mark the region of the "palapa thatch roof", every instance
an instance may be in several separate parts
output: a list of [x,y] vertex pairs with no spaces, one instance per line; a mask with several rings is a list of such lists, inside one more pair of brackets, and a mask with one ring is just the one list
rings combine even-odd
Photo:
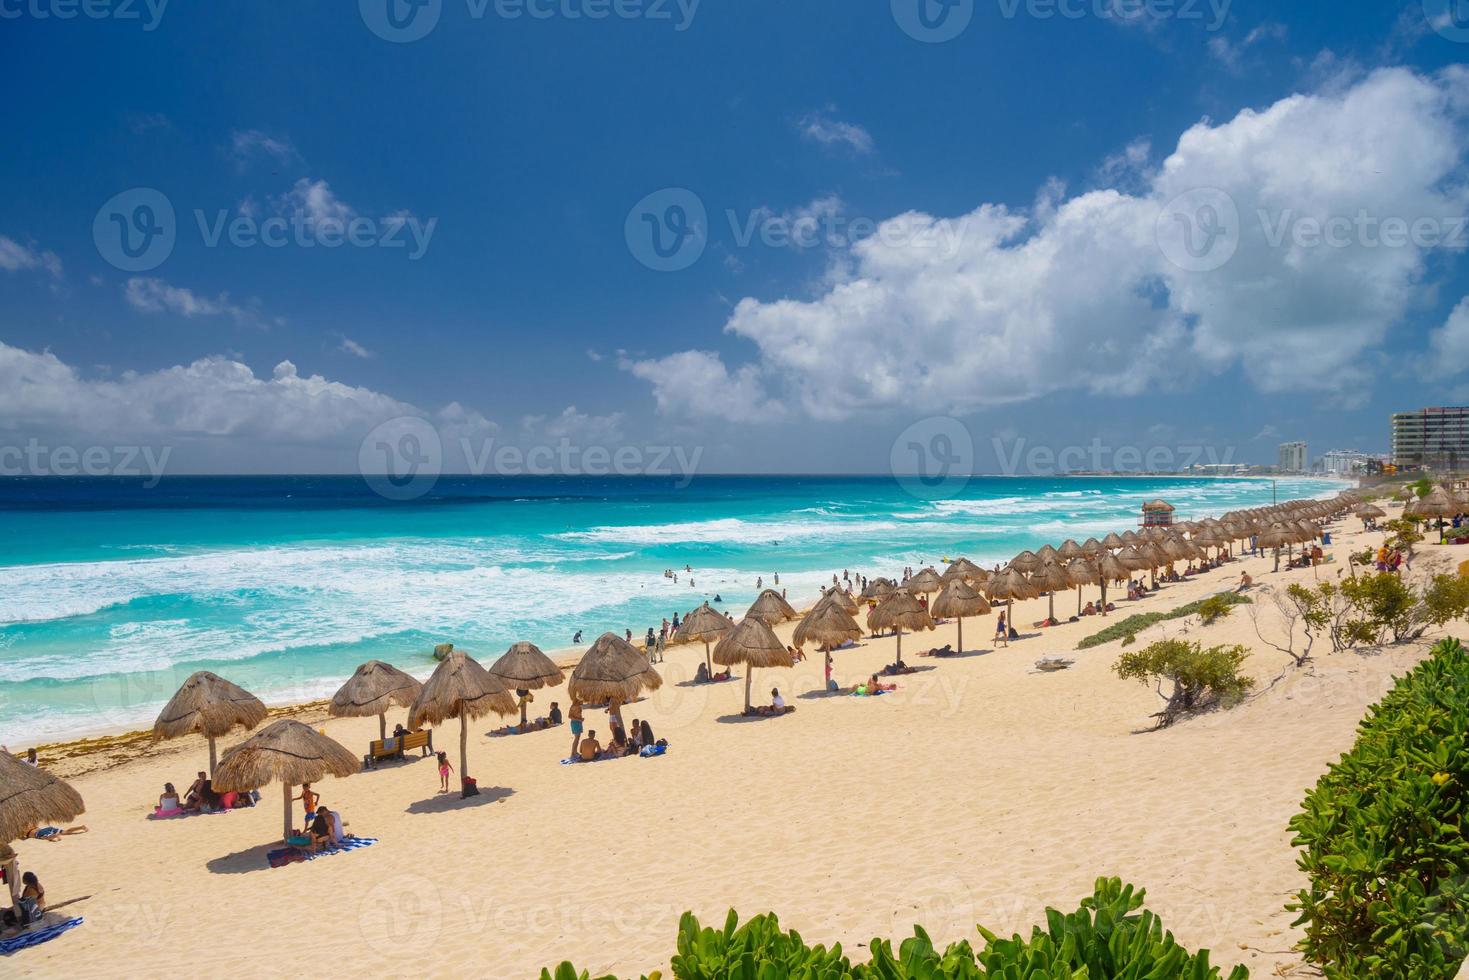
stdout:
[[987,577],[981,569],[967,558],[961,557],[949,563],[940,577],[943,582],[947,583],[958,577],[972,582],[976,580],[976,576]]
[[1058,558],[1064,562],[1069,562],[1074,559],[1082,557],[1084,554],[1082,547],[1073,539],[1067,539],[1065,540],[1057,551]]
[[1126,542],[1115,532],[1110,532],[1101,540],[1101,546],[1107,549],[1119,549],[1126,546]]
[[991,577],[984,585],[984,590],[991,600],[1016,599],[1026,599],[1038,597],[1039,593],[1019,571],[1012,566]]
[[19,839],[35,828],[50,825],[65,825],[84,812],[84,804],[80,795],[64,781],[5,752],[0,750],[0,843]]
[[1101,542],[1094,537],[1090,537],[1080,545],[1086,557],[1097,558],[1106,549]]
[[861,627],[849,612],[834,603],[825,603],[813,608],[796,627],[793,636],[794,645],[803,647],[810,644],[820,647],[834,648],[846,642],[860,639],[862,635]]
[[733,627],[724,614],[714,610],[705,602],[686,616],[681,622],[678,629],[674,634],[674,642],[709,642],[716,641]]
[[568,692],[571,697],[588,703],[598,703],[609,698],[615,698],[624,703],[632,701],[643,691],[654,691],[662,687],[662,678],[653,668],[648,658],[615,633],[608,632],[601,635],[586,652],[574,670],[568,683]]
[[943,582],[938,574],[933,568],[929,567],[921,570],[910,578],[904,585],[910,592],[920,594],[929,594],[939,591],[943,586]]
[[892,593],[896,588],[895,582],[886,578],[877,578],[870,580],[861,593],[861,598],[874,599],[881,599]]
[[189,677],[160,712],[153,729],[153,739],[171,739],[197,732],[211,738],[226,735],[236,724],[250,730],[265,719],[267,712],[263,703],[249,692],[209,671],[199,671]]
[[1404,510],[1405,515],[1430,518],[1451,517],[1460,512],[1461,506],[1452,495],[1441,487],[1435,487],[1426,495],[1408,503]]
[[724,666],[742,664],[752,668],[783,667],[793,666],[790,653],[768,624],[758,619],[747,616],[719,641],[713,651],[714,663]]
[[1055,561],[1050,561],[1042,564],[1030,577],[1030,583],[1032,587],[1040,590],[1052,592],[1070,589],[1075,585],[1061,564]]
[[1083,558],[1076,558],[1067,563],[1065,567],[1068,576],[1075,586],[1100,584],[1101,574],[1097,562]]
[[834,587],[823,594],[814,607],[834,606],[844,611],[849,615],[855,615],[859,609],[858,604],[845,589]]
[[794,609],[779,593],[772,589],[764,589],[747,611],[745,618],[756,618],[770,626],[797,618],[798,614]]
[[408,724],[415,728],[425,723],[438,725],[463,714],[470,718],[477,718],[493,712],[503,716],[514,715],[517,710],[515,702],[502,682],[465,653],[455,650],[440,662],[410,707]]
[[422,683],[403,671],[384,662],[372,660],[359,666],[351,677],[334,695],[329,706],[329,714],[338,717],[361,717],[381,715],[394,706],[409,708],[422,688]]
[[1009,566],[1027,574],[1040,565],[1040,558],[1033,552],[1029,550],[1025,550],[1016,555],[1010,562]]
[[962,579],[956,579],[948,583],[930,605],[930,614],[943,618],[955,618],[987,614],[991,611],[991,607],[982,594]]
[[213,777],[213,789],[222,792],[244,792],[258,789],[275,780],[290,785],[315,782],[329,775],[343,778],[360,771],[361,761],[357,755],[331,738],[294,719],[280,719],[225,752]]
[[901,589],[894,592],[879,602],[867,615],[867,624],[875,633],[891,629],[918,630],[934,629],[934,624],[928,612],[911,593]]
[[561,684],[566,677],[561,669],[534,644],[524,641],[515,643],[487,670],[512,690],[538,689]]
[[1114,555],[1107,554],[1098,563],[1099,571],[1105,581],[1115,581],[1128,578],[1130,569]]

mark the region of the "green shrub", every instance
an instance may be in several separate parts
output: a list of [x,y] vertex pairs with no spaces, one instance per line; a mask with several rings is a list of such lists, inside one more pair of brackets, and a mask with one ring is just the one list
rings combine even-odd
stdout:
[[[691,912],[681,917],[672,971],[675,980],[992,980],[1104,980],[1111,977],[1150,980],[1221,980],[1220,968],[1210,965],[1208,951],[1192,953],[1177,944],[1154,914],[1141,908],[1146,893],[1115,878],[1099,878],[1076,912],[1066,914],[1047,908],[1045,927],[1034,926],[1029,937],[1002,938],[979,927],[985,945],[977,953],[968,941],[956,942],[940,953],[920,925],[895,953],[889,940],[872,940],[870,963],[852,964],[842,954],[840,945],[807,947],[796,932],[782,932],[774,914],[760,915],[741,926],[734,911],[729,912],[723,929],[702,928]],[[566,962],[554,972],[542,971],[541,980],[589,980]],[[1237,965],[1224,980],[1248,980],[1248,969]]]
[[1286,588],[1286,597],[1296,611],[1309,637],[1327,635],[1335,652],[1359,646],[1402,642],[1420,638],[1430,625],[1440,626],[1469,615],[1469,582],[1452,575],[1436,575],[1419,584],[1391,572],[1377,572],[1335,581],[1320,582],[1310,586],[1294,583]]
[[1197,611],[1203,624],[1208,625],[1228,615],[1235,604],[1229,597],[1238,597],[1237,593],[1223,593],[1210,596],[1199,603]]
[[[1114,670],[1122,679],[1135,679],[1149,685],[1156,685],[1166,703],[1162,711],[1157,713],[1158,727],[1167,727],[1181,718],[1217,707],[1231,707],[1241,701],[1255,684],[1253,679],[1238,672],[1249,651],[1242,645],[1225,645],[1203,648],[1200,643],[1167,638],[1153,643],[1141,650],[1122,653],[1114,665]],[[1162,689],[1164,681],[1172,685],[1172,691],[1165,694]]]
[[1331,766],[1305,798],[1302,811],[1290,820],[1294,846],[1302,848],[1297,862],[1310,881],[1288,908],[1300,913],[1296,924],[1305,926],[1303,952],[1331,978],[1389,977],[1416,980],[1447,980],[1456,974],[1469,948],[1469,842],[1463,834],[1469,790],[1469,655],[1456,639],[1436,643],[1431,656],[1398,682],[1361,722],[1353,749]]
[[1213,600],[1218,600],[1227,607],[1251,602],[1249,597],[1231,591],[1220,593],[1177,607],[1167,612],[1153,612],[1129,615],[1097,633],[1083,638],[1077,645],[1077,649],[1087,649],[1123,638],[1160,622],[1181,618],[1201,612],[1203,606]]

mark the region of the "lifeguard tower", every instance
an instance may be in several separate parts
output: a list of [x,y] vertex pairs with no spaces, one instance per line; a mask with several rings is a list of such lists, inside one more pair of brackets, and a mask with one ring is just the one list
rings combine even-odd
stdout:
[[1142,526],[1147,527],[1171,527],[1174,522],[1174,507],[1161,499],[1156,499],[1142,504]]

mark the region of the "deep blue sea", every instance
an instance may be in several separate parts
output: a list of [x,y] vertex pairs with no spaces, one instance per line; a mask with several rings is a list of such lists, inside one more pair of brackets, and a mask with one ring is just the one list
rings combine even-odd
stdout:
[[[701,476],[685,487],[670,479],[615,477],[441,477],[429,495],[408,503],[385,501],[357,477],[173,477],[152,488],[126,479],[0,479],[0,741],[15,747],[60,736],[148,725],[178,684],[197,668],[213,669],[273,703],[327,696],[364,660],[378,657],[426,677],[434,644],[450,640],[488,663],[516,640],[529,640],[549,651],[568,647],[579,629],[588,643],[606,629],[636,633],[718,595],[736,616],[777,573],[792,602],[810,599],[844,567],[876,576],[962,554],[987,566],[1028,548],[1137,526],[1142,501],[1162,496],[1185,520],[1296,497],[1330,495],[1341,485],[1323,481],[1159,478],[975,478],[947,500],[913,497],[892,477]],[[679,568],[677,585],[662,574]]]

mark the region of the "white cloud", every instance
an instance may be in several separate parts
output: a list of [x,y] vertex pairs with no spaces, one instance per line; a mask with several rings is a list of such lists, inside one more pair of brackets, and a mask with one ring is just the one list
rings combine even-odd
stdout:
[[1102,186],[1131,191],[1140,189],[1152,176],[1149,170],[1151,155],[1151,141],[1144,136],[1129,142],[1120,152],[1107,156],[1097,170],[1097,179]]
[[287,164],[298,159],[299,155],[289,140],[282,137],[277,137],[258,129],[234,130],[231,135],[230,154],[241,167],[254,158],[262,156],[272,159],[279,164]]
[[825,145],[845,145],[858,154],[871,154],[875,148],[874,140],[868,131],[859,125],[838,119],[829,111],[809,113],[798,122],[798,129],[806,138]]
[[634,361],[623,358],[620,366],[637,377],[650,383],[660,412],[677,417],[717,417],[736,422],[779,419],[784,413],[783,406],[766,398],[757,367],[748,364],[730,373],[717,353],[706,351],[683,351],[660,358]]
[[1448,378],[1469,369],[1469,297],[1464,297],[1453,309],[1442,326],[1430,333],[1430,349],[1432,360],[1426,371],[1434,378]]
[[[1069,198],[1050,184],[1029,213],[987,203],[954,220],[911,212],[889,219],[875,235],[834,256],[834,279],[813,299],[741,300],[724,329],[755,344],[757,360],[732,368],[711,351],[688,351],[631,365],[633,373],[652,382],[659,409],[666,414],[767,419],[772,392],[818,419],[841,419],[866,410],[957,411],[1032,399],[1066,389],[1125,395],[1186,384],[1193,375],[1239,367],[1262,392],[1314,389],[1341,394],[1365,390],[1364,357],[1408,311],[1424,273],[1426,248],[1349,242],[1344,248],[1270,240],[1281,221],[1355,216],[1437,218],[1464,214],[1469,202],[1455,180],[1465,160],[1465,136],[1459,114],[1469,89],[1463,73],[1446,72],[1432,78],[1393,68],[1380,71],[1338,91],[1294,96],[1219,124],[1203,121],[1190,128],[1140,191],[1096,190]],[[1222,269],[1187,273],[1164,257],[1154,230],[1165,204],[1181,193],[1200,188],[1220,188],[1239,210],[1238,248]],[[921,243],[952,242],[957,248],[924,247]]]
[[369,359],[374,358],[375,354],[356,341],[346,336],[342,336],[338,348],[341,351],[363,359]]
[[343,228],[357,213],[352,207],[337,197],[325,180],[312,181],[308,178],[297,179],[291,191],[275,199],[274,203],[279,212],[302,215],[302,223],[309,227],[318,228],[327,223],[336,228]]
[[124,295],[128,304],[138,311],[148,313],[171,313],[186,317],[228,316],[238,324],[249,326],[281,325],[284,321],[280,318],[267,318],[258,310],[258,304],[243,306],[231,301],[227,292],[211,299],[188,288],[174,286],[160,279],[151,277],[130,277],[125,284]]
[[61,261],[54,252],[41,249],[33,243],[28,247],[4,235],[0,235],[0,269],[9,272],[28,270],[41,270],[50,275],[53,280],[60,280],[64,274]]
[[169,447],[179,469],[236,472],[352,472],[363,439],[379,423],[404,416],[428,419],[442,436],[446,467],[464,465],[453,457],[460,439],[487,435],[495,426],[478,413],[453,403],[434,413],[371,389],[347,385],[316,375],[302,375],[290,360],[279,362],[269,377],[256,376],[250,367],[232,358],[218,355],[151,372],[127,372],[115,378],[88,378],[50,352],[34,352],[0,343],[0,442],[8,431],[50,445],[148,445]]
[[620,441],[622,437],[621,425],[624,417],[622,413],[599,416],[582,413],[574,406],[569,406],[556,416],[527,415],[522,420],[522,427],[528,435],[549,440],[559,440],[564,439],[589,445],[604,445]]
[[1226,35],[1219,33],[1211,37],[1206,45],[1212,57],[1221,64],[1232,71],[1241,70],[1243,60],[1249,49],[1264,41],[1271,40],[1284,40],[1288,31],[1285,25],[1275,22],[1265,22],[1251,29],[1239,43],[1231,42]]

